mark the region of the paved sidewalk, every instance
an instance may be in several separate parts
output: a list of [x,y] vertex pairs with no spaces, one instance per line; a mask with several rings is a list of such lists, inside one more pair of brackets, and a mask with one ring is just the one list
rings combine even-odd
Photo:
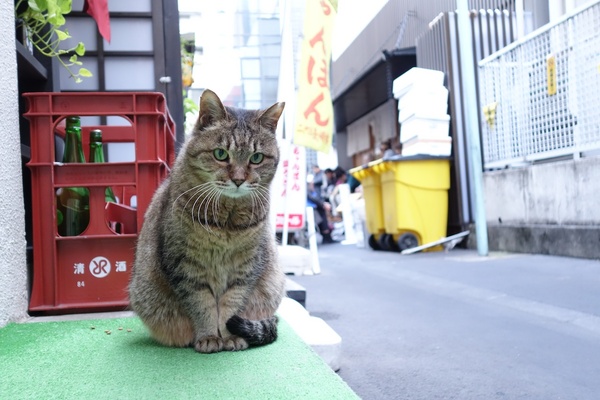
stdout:
[[490,257],[480,258],[475,251],[455,249],[447,253],[423,253],[407,256],[339,245],[320,247],[321,275],[292,277],[307,289],[307,307],[311,314],[323,318],[343,339],[340,376],[364,399],[598,399],[600,391],[600,265],[599,261],[537,255],[492,253]]

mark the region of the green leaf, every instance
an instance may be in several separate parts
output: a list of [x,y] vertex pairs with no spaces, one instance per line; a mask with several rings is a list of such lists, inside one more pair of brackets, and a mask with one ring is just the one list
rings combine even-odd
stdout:
[[59,41],[62,41],[67,39],[71,37],[68,33],[60,30],[56,29],[54,30],[57,35]]
[[63,16],[60,14],[59,9],[56,3],[56,1],[49,1],[48,4],[47,17],[49,21],[54,21],[57,16],[59,15]]
[[48,7],[47,2],[46,0],[29,0],[28,3],[29,8],[33,10],[38,12],[42,12],[46,11]]
[[78,58],[77,55],[73,55],[69,58],[69,62],[74,63],[76,63]]
[[77,46],[76,46],[74,50],[78,56],[84,56],[85,52],[85,46],[83,42],[79,42]]
[[67,14],[71,12],[72,8],[72,0],[59,0],[57,1],[60,11],[61,9],[62,14]]
[[80,68],[79,71],[79,75],[85,77],[92,77],[93,75],[88,69],[84,68]]
[[54,14],[49,13],[48,16],[48,22],[53,25],[54,25],[54,28],[57,28],[65,24],[66,21],[63,15],[59,13],[52,13]]

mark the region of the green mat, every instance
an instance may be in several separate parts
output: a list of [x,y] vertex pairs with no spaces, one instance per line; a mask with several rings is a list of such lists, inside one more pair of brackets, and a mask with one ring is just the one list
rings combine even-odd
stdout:
[[273,344],[240,352],[224,352],[213,354],[198,354],[192,348],[180,349],[163,347],[152,340],[138,318],[121,318],[115,319],[11,324],[0,330],[0,398],[5,399],[272,399],[357,399],[356,395],[295,333],[286,322],[280,319],[278,340]]

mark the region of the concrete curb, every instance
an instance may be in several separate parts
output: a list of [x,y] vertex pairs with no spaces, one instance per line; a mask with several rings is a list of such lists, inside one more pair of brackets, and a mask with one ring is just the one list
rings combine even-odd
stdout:
[[336,372],[340,369],[341,348],[342,340],[340,336],[324,321],[321,318],[310,316],[309,312],[296,301],[289,298],[284,298],[278,310],[278,314],[287,322],[302,339],[306,343]]

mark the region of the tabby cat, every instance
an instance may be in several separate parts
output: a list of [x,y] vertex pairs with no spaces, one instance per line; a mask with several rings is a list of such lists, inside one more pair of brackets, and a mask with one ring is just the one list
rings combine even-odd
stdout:
[[280,158],[275,131],[285,103],[277,103],[263,111],[248,110],[225,107],[214,92],[205,89],[200,101],[200,114],[193,130],[182,147],[169,176],[156,192],[146,213],[144,223],[139,236],[129,289],[130,304],[157,341],[168,346],[192,346],[200,353],[211,353],[226,350],[234,351],[271,343],[277,338],[277,318],[274,314],[283,297],[285,277],[278,263],[275,239],[269,220],[270,197],[269,188]]

